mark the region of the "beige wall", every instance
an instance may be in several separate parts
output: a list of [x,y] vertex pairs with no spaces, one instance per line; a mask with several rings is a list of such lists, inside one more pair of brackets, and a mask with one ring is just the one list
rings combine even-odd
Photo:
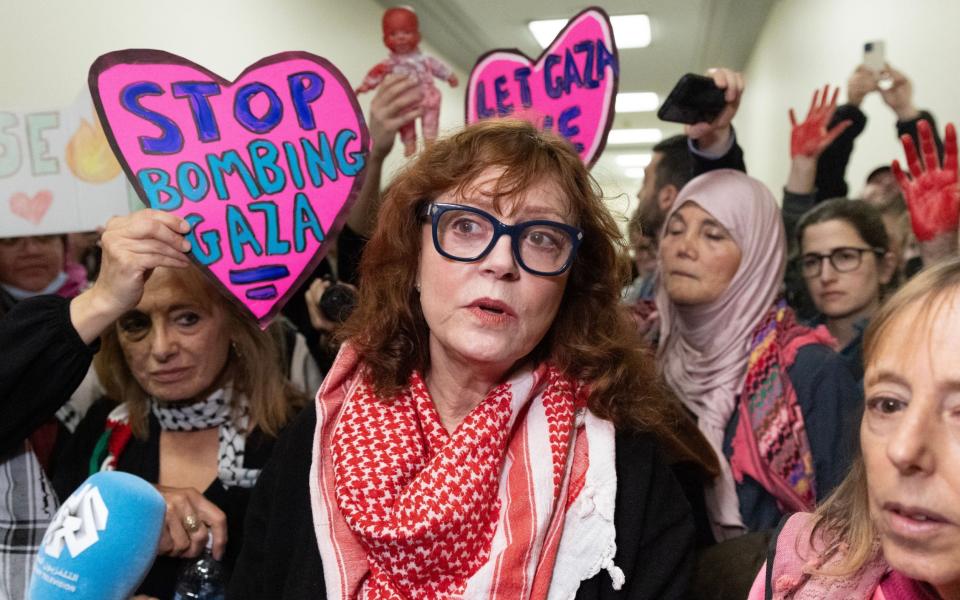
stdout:
[[[96,0],[88,1],[60,0],[26,1],[12,0],[3,4],[0,28],[0,110],[33,110],[63,106],[72,102],[86,87],[87,72],[94,59],[105,52],[127,48],[157,48],[183,56],[230,79],[261,57],[287,50],[307,50],[330,60],[357,86],[368,69],[388,53],[380,38],[380,18],[383,8],[372,0],[162,0]],[[441,111],[441,129],[455,128],[463,123],[463,85],[452,91],[446,83],[437,81],[445,99]],[[387,163],[388,172],[398,165],[403,154],[396,148]],[[373,93],[359,97],[366,111]],[[423,51],[436,55],[426,43]]]
[[[262,57],[285,50],[306,50],[330,59],[356,86],[370,67],[387,55],[380,39],[380,17],[384,8],[373,0],[201,0],[11,0],[2,6],[0,25],[0,110],[35,110],[63,106],[72,102],[86,87],[87,70],[96,57],[106,52],[127,48],[155,48],[177,53],[230,79],[240,73],[243,68]],[[610,208],[620,214],[626,212],[641,182],[622,179],[618,169],[600,162],[593,172],[611,199]],[[444,82],[435,82],[442,92],[441,132],[462,126],[466,74],[458,71],[461,85],[453,90]],[[398,144],[385,165],[388,176],[404,161]],[[360,96],[361,104],[366,111],[373,93]],[[424,51],[444,59],[424,43]]]
[[[863,42],[876,39],[885,40],[887,58],[893,66],[905,72],[913,80],[916,106],[929,109],[938,120],[941,130],[947,121],[956,121],[960,115],[960,76],[960,37],[956,33],[960,18],[960,2],[949,0],[781,0],[774,8],[753,52],[747,71],[748,90],[735,123],[745,150],[749,171],[777,192],[784,185],[789,165],[789,125],[786,112],[791,105],[800,114],[805,114],[813,90],[827,82],[842,85],[841,102],[845,100],[846,79],[861,60]],[[866,98],[861,108],[869,116],[866,130],[858,139],[847,174],[852,195],[859,192],[867,173],[875,167],[903,157],[895,132],[895,118],[877,94]]]

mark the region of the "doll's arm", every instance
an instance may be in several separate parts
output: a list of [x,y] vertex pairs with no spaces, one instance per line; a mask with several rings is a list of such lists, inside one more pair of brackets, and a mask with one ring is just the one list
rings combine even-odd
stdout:
[[357,95],[371,90],[375,88],[381,83],[385,76],[391,72],[391,68],[388,61],[382,61],[376,65],[368,72],[360,86],[356,90]]
[[430,72],[434,77],[445,80],[452,87],[456,87],[458,84],[458,79],[451,68],[441,61],[433,57],[428,56],[426,59],[426,63]]

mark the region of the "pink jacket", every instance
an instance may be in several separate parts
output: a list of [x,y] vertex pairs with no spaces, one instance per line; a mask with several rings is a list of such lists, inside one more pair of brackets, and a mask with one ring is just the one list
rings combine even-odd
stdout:
[[[890,572],[890,568],[880,555],[866,564],[854,575],[846,577],[833,577],[810,574],[810,570],[821,565],[818,551],[824,547],[823,540],[819,537],[812,546],[809,535],[813,525],[812,513],[797,513],[789,518],[778,536],[771,580],[773,589],[772,599],[780,600],[881,600],[885,598],[880,588],[880,581]],[[761,568],[751,589],[748,600],[764,600],[766,592],[766,562]],[[833,559],[821,566],[827,566],[837,559]]]

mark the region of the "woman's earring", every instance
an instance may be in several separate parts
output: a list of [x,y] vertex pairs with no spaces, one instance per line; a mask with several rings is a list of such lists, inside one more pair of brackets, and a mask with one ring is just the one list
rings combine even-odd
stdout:
[[242,354],[236,341],[234,340],[235,341],[231,341],[231,348],[237,358],[242,358]]
[[419,294],[421,291],[421,284],[419,283],[415,283],[415,289]]

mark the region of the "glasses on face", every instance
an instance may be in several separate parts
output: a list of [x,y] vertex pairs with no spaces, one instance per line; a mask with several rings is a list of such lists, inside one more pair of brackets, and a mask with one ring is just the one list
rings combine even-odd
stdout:
[[62,237],[56,233],[52,235],[46,235],[28,236],[5,238],[0,238],[0,246],[11,248],[23,248],[30,240],[39,245],[48,245],[54,243]]
[[803,254],[800,258],[801,271],[804,278],[813,278],[821,275],[824,259],[829,259],[832,268],[838,272],[850,272],[855,270],[861,265],[863,253],[873,253],[879,257],[887,252],[881,248],[867,248],[841,247],[835,249],[828,254],[810,253]]
[[531,220],[512,225],[504,224],[487,212],[471,206],[433,202],[427,205],[426,213],[431,219],[434,245],[438,253],[447,258],[463,262],[473,262],[484,258],[496,244],[502,235],[508,235],[511,239],[513,255],[520,267],[532,274],[542,276],[553,276],[561,274],[570,267],[583,237],[582,231],[567,224],[546,220]]

